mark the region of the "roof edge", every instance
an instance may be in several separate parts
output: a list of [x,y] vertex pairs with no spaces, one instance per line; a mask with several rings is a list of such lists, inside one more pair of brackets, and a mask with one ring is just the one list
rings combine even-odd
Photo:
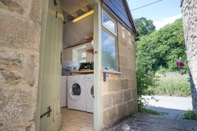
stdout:
[[134,31],[134,34],[137,36],[139,36],[139,34],[137,30],[137,28],[134,22],[134,20],[130,11],[130,9],[126,0],[122,0],[123,4],[124,4],[125,8],[127,14],[132,27],[133,27]]

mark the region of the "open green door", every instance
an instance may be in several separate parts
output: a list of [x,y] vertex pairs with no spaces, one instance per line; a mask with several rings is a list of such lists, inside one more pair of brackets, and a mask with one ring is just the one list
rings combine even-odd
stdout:
[[45,43],[40,43],[43,44],[43,50],[41,47],[42,58],[43,60],[41,64],[42,64],[41,72],[42,74],[40,79],[42,84],[41,86],[42,90],[41,97],[40,118],[39,131],[58,131],[61,127],[61,122],[62,118],[60,104],[60,97],[61,69],[61,58],[63,34],[63,22],[62,11],[61,6],[59,0],[49,0],[48,3],[46,28],[45,37]]

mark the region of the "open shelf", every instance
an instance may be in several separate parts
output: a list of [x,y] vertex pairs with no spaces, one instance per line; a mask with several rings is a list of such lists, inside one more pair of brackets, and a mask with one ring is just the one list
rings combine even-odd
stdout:
[[86,52],[88,52],[94,54],[94,49],[92,47],[91,49],[87,49]]

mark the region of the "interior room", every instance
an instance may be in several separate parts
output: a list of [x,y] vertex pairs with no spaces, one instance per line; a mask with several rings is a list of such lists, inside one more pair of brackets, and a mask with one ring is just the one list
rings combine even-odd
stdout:
[[84,130],[88,131],[89,130],[93,130],[93,126],[94,98],[94,53],[93,48],[94,44],[93,37],[93,22],[94,24],[93,16],[94,12],[93,7],[87,0],[60,0],[62,6],[64,19],[63,30],[63,39],[62,62],[62,75],[61,98],[61,108],[63,116],[62,122],[63,121],[61,130]]

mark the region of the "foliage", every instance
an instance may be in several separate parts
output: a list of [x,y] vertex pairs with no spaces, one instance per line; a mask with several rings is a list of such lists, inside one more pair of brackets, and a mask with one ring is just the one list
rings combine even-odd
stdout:
[[157,111],[144,108],[141,108],[141,111],[139,112],[143,113],[156,115],[160,115],[164,113],[162,113]]
[[156,84],[157,78],[156,78],[154,73],[152,72],[147,72],[141,68],[137,67],[137,76],[136,74],[137,82],[137,86],[138,102],[138,111],[141,112],[144,110],[144,106],[147,105],[148,101],[141,96],[145,95],[154,95],[154,91],[152,87],[156,86]]
[[184,119],[194,120],[195,118],[195,116],[194,111],[190,110],[188,110],[184,115]]
[[187,74],[181,75],[180,73],[174,72],[169,72],[171,73],[157,74],[156,74],[158,77],[157,85],[153,87],[151,87],[155,92],[155,94],[160,95],[177,96],[189,96],[191,93],[190,89],[190,85],[188,81],[189,76]]
[[141,18],[135,19],[136,24],[137,28],[138,31],[140,35],[146,35],[152,33],[154,30],[155,32],[155,26],[153,25],[153,21],[151,20],[147,20],[146,18],[142,17]]
[[[148,20],[144,18],[141,19],[136,19],[137,26],[138,30],[141,35],[140,40],[136,44],[136,60],[137,74],[136,79],[137,77],[138,99],[138,112],[144,112],[144,108],[148,101],[141,96],[144,95],[149,95],[160,94],[184,96],[188,96],[190,93],[189,83],[187,80],[186,75],[177,74],[175,73],[174,75],[170,74],[166,77],[167,74],[163,74],[166,72],[176,72],[178,71],[182,73],[187,73],[187,68],[185,49],[183,29],[182,19],[177,20],[173,23],[165,26],[158,31],[154,31],[155,27],[151,27],[153,24],[151,20],[148,24]],[[186,66],[180,67],[176,66],[176,61],[183,61]],[[163,75],[156,76],[154,72],[158,72]]]
[[183,67],[177,67],[175,63],[177,60],[181,60],[184,62],[186,62],[185,46],[184,41],[183,27],[181,19],[178,19],[173,23],[165,26],[159,30],[152,33],[148,35],[141,36],[140,41],[136,42],[136,46],[137,54],[136,52],[137,57],[136,61],[138,66],[141,66],[144,70],[149,71],[159,71],[160,73],[167,72],[176,71],[187,72],[187,65]]

